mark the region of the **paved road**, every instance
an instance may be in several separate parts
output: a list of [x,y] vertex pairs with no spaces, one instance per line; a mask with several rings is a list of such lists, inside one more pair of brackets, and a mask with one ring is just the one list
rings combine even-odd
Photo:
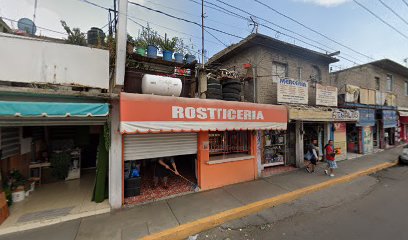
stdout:
[[368,239],[372,240],[381,239],[408,239],[408,166],[399,166],[381,172],[371,176],[367,176],[350,183],[344,184],[322,191],[288,204],[269,209],[258,214],[238,220],[199,234],[198,239],[229,239],[234,240],[245,239],[276,239],[305,240],[310,239],[319,240]]

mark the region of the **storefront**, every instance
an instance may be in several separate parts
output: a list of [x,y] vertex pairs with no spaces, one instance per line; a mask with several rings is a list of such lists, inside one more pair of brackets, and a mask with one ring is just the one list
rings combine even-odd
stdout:
[[[62,97],[57,100],[61,102],[38,102],[38,99],[33,97],[32,102],[22,101],[0,101],[0,146],[1,174],[4,188],[10,204],[14,205],[11,209],[11,215],[8,220],[10,224],[17,222],[19,218],[26,218],[29,214],[37,216],[29,221],[41,220],[43,212],[56,212],[66,208],[64,216],[81,213],[84,217],[95,214],[90,209],[97,207],[107,213],[110,209],[109,204],[105,201],[108,173],[106,166],[108,161],[107,150],[103,143],[104,154],[97,156],[98,148],[102,146],[105,126],[107,126],[109,111],[109,103],[87,103],[65,102]],[[93,199],[97,202],[102,204],[93,203]]]
[[394,110],[378,110],[377,113],[380,117],[381,121],[379,132],[380,130],[380,147],[384,149],[395,145],[399,142],[399,130],[397,129],[398,123],[398,116],[396,111]]
[[359,115],[359,119],[357,123],[347,123],[347,152],[352,153],[364,154],[368,154],[373,152],[374,144],[374,136],[373,138],[374,127],[376,126],[375,113],[375,109],[362,108],[358,108]]
[[[191,186],[197,184],[201,190],[206,190],[240,182],[254,180],[258,175],[257,130],[264,131],[268,130],[277,131],[287,130],[287,107],[270,105],[236,102],[156,96],[122,93],[120,97],[120,131],[123,137],[123,161],[124,169],[138,170],[140,179],[132,188],[140,188],[133,192],[132,196],[126,194],[128,177],[124,171],[123,178],[125,188],[122,196],[124,204],[133,204],[166,197],[181,193],[172,191],[172,189],[180,189],[179,183],[186,187],[184,191],[192,191]],[[187,178],[187,180],[174,174],[169,176],[169,188],[165,190],[158,188],[159,190],[151,189],[151,177],[156,174],[154,169],[159,158],[174,157],[177,168],[181,176]]]
[[293,106],[289,106],[289,118],[291,122],[295,122],[297,124],[296,135],[296,153],[297,165],[303,165],[298,162],[303,162],[303,157],[307,150],[307,144],[310,144],[312,140],[316,139],[318,141],[319,153],[322,157],[323,153],[323,149],[328,140],[334,140],[334,145],[338,153],[337,160],[343,160],[347,158],[346,124],[349,123],[357,122],[359,117],[358,111],[350,109],[342,109],[322,107]]
[[408,108],[398,108],[399,119],[400,127],[400,136],[401,140],[407,142],[408,140]]

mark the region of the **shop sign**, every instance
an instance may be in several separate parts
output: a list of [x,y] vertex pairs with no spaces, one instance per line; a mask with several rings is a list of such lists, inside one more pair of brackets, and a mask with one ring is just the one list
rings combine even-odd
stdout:
[[278,82],[277,93],[278,102],[281,103],[304,104],[308,104],[308,82],[299,80],[284,79],[280,79]]
[[338,91],[336,87],[330,86],[325,86],[318,84],[316,84],[316,105],[327,106],[337,106],[338,102]]
[[151,132],[208,131],[241,130],[267,130],[265,129],[286,130],[288,119],[287,107],[283,106],[237,102],[222,101],[172,97],[140,94],[121,93],[120,98],[120,108],[121,132],[125,134]]
[[375,110],[373,109],[358,109],[359,115],[359,120],[356,125],[359,126],[374,126],[376,122],[375,119]]
[[358,121],[359,119],[359,112],[355,110],[347,109],[335,109],[332,111],[332,115],[333,121]]
[[289,108],[289,119],[293,120],[314,121],[332,121],[332,114],[330,111],[324,110],[320,110],[316,108],[309,108],[301,109],[293,108]]
[[383,110],[382,112],[383,128],[392,128],[397,127],[397,116],[396,111],[392,110]]

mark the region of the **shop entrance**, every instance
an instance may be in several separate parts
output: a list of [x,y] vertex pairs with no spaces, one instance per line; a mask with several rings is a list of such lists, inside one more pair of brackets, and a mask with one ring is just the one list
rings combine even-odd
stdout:
[[323,155],[323,151],[325,138],[325,133],[324,128],[325,124],[323,123],[304,123],[303,127],[304,129],[304,151],[305,155],[308,148],[308,146],[315,138],[318,142],[319,154],[321,156]]
[[[124,150],[125,159],[124,166],[124,203],[128,205],[138,204],[165,198],[193,191],[197,181],[197,133],[159,133],[157,134],[145,134],[125,135],[124,140],[125,149]],[[178,174],[174,171],[177,170]]]
[[384,140],[386,144],[386,146],[391,146],[395,145],[395,128],[385,128],[384,131]]
[[352,153],[359,153],[359,129],[356,125],[355,123],[348,123],[346,124],[347,142],[347,152]]
[[[8,198],[13,203],[10,207],[10,217],[2,224],[0,228],[6,228],[18,224],[27,224],[38,221],[52,221],[75,215],[87,216],[94,215],[97,211],[110,212],[109,202],[105,200],[108,180],[107,169],[98,170],[107,174],[100,179],[96,179],[97,161],[97,150],[100,138],[103,134],[103,126],[83,126],[34,126],[12,127],[1,127],[1,147],[3,151],[1,168],[4,188]],[[95,183],[101,181],[105,183],[100,185],[102,198],[98,200],[101,204],[93,203]],[[108,161],[107,157],[98,161]]]

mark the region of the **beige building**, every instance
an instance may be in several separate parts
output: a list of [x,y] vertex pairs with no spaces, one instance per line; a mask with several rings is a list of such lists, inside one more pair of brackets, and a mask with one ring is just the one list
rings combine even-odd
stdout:
[[337,86],[340,94],[346,94],[346,85],[352,85],[360,87],[360,88],[374,90],[386,94],[394,94],[396,100],[395,104],[391,103],[387,103],[387,105],[395,105],[399,107],[408,107],[408,68],[407,68],[400,64],[388,59],[380,60],[357,66],[331,73],[332,83]]
[[[280,79],[285,78],[296,80],[301,80],[309,82],[309,105],[315,105],[315,91],[314,84],[319,83],[325,85],[332,85],[329,73],[329,64],[339,60],[329,55],[324,54],[292,44],[278,40],[268,36],[260,34],[251,34],[239,43],[232,45],[216,54],[209,60],[207,65],[230,70],[234,70],[242,76],[245,75],[251,80],[244,82],[244,101],[272,104],[277,104],[277,83]],[[245,68],[243,64],[250,64],[250,68]]]

